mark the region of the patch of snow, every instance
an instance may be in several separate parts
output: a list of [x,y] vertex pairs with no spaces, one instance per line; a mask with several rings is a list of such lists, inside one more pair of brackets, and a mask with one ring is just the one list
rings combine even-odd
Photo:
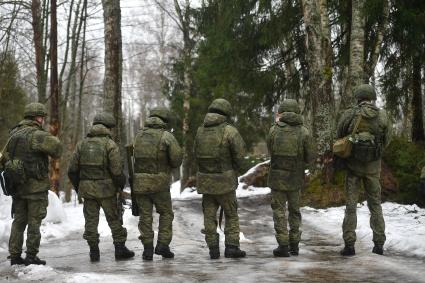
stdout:
[[47,213],[45,220],[46,222],[55,223],[61,223],[66,221],[66,215],[63,206],[62,207],[62,202],[56,194],[51,191],[49,191],[48,198],[48,204],[49,202]]

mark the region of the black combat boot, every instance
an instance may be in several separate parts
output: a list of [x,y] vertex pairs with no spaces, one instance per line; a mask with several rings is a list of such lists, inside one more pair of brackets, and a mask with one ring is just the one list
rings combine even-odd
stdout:
[[144,245],[144,250],[142,256],[143,260],[149,260],[149,261],[153,260],[153,252],[154,254],[153,244],[149,244],[151,245]]
[[290,257],[289,250],[289,249],[288,245],[279,245],[278,248],[274,249],[273,251],[273,255],[277,257]]
[[24,261],[24,264],[27,266],[32,264],[35,265],[46,265],[46,261],[42,260],[36,256],[28,255],[27,255]]
[[383,255],[383,245],[375,244],[375,246],[373,248],[372,252],[379,255]]
[[172,252],[171,251],[168,245],[164,245],[158,244],[157,245],[155,248],[155,254],[160,255],[164,258],[170,258],[168,259],[174,258],[174,253]]
[[92,262],[98,262],[100,259],[100,253],[99,246],[97,245],[91,245],[89,246],[90,248],[90,252],[89,254],[91,263]]
[[116,243],[115,246],[115,258],[116,260],[127,259],[134,257],[135,253],[127,248],[124,243]]
[[354,256],[355,254],[355,250],[354,246],[345,246],[344,249],[343,248],[340,252],[340,254],[343,256]]
[[211,259],[218,259],[220,256],[220,251],[219,246],[215,246],[217,247],[210,247],[209,250],[209,254]]
[[297,256],[299,255],[299,244],[297,243],[290,243],[290,250],[289,248],[290,255]]
[[16,257],[10,257],[10,261],[11,265],[21,265],[25,264],[25,260],[20,256]]
[[242,258],[246,256],[246,255],[245,251],[239,250],[241,249],[237,246],[231,245],[226,245],[225,248],[225,257],[228,258]]

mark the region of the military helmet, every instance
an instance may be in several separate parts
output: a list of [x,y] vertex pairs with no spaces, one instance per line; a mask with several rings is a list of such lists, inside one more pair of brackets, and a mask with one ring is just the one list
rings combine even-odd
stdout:
[[113,128],[116,126],[116,122],[113,116],[113,115],[110,114],[105,112],[101,112],[101,113],[96,114],[93,121],[93,125],[100,124],[101,124],[107,127],[108,128]]
[[368,84],[362,84],[355,88],[354,92],[354,96],[358,101],[361,100],[375,100],[377,99],[376,92],[373,86],[372,86]]
[[299,114],[301,111],[298,102],[294,99],[285,99],[279,107],[278,109],[278,113],[289,112],[293,112]]
[[44,117],[47,116],[47,112],[46,108],[43,104],[39,103],[30,103],[26,105],[24,111],[24,118],[40,117]]
[[211,113],[217,113],[222,114],[228,117],[230,117],[232,114],[232,107],[229,101],[225,100],[226,99],[218,98],[220,99],[215,99],[210,105],[208,108],[208,112]]
[[166,108],[162,107],[154,107],[156,108],[152,108],[150,111],[149,117],[157,117],[161,119],[166,123],[172,122],[171,121],[171,115],[170,111]]

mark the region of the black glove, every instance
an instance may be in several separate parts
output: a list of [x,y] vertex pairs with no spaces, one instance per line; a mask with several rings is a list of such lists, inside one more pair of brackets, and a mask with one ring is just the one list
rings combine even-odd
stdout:
[[118,176],[114,176],[113,179],[114,185],[122,191],[124,189],[127,179],[125,175],[123,174],[122,174]]

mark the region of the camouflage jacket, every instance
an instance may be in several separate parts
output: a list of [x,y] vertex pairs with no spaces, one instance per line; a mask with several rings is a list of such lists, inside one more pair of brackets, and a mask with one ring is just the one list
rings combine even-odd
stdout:
[[[123,188],[126,182],[126,178],[123,172],[123,163],[118,145],[112,140],[110,130],[102,124],[97,124],[92,127],[85,139],[78,143],[76,149],[71,158],[68,170],[68,175],[75,188],[78,188],[79,195],[83,198],[106,198],[114,196],[117,192]],[[101,148],[104,148],[105,156],[103,166],[105,173],[104,178],[91,178],[86,169],[81,165],[81,161],[86,153],[83,151],[87,142],[94,142],[99,144]]]
[[[26,154],[33,155],[34,162],[36,162],[37,172],[36,173],[37,177],[26,171],[28,180],[17,188],[17,197],[26,197],[40,193],[44,193],[48,191],[50,187],[50,182],[48,174],[49,170],[48,165],[48,157],[56,158],[60,158],[63,150],[62,145],[59,139],[43,129],[40,124],[35,121],[26,119],[22,121],[15,127],[11,130],[10,135],[12,136],[19,131],[31,128],[33,129],[28,132],[27,137],[29,144],[29,150]],[[6,161],[10,158],[12,158],[13,152],[13,147],[10,142],[5,153],[4,161]]]
[[[308,129],[303,124],[303,120],[301,115],[291,112],[284,112],[278,122],[273,126],[271,128],[267,137],[267,144],[268,150],[271,156],[271,162],[270,171],[268,179],[268,185],[272,190],[285,191],[290,191],[299,190],[303,187],[304,181],[304,171],[306,167],[314,161],[315,155],[315,147]],[[277,131],[282,131],[284,143],[281,145],[275,145]],[[279,148],[285,149],[285,151],[290,151],[285,154],[292,156],[291,158],[283,156],[281,161],[277,156],[279,155]],[[290,147],[285,140],[285,136],[288,136],[291,135],[293,140]]]
[[[216,195],[223,194],[236,190],[237,186],[237,176],[242,166],[245,154],[245,142],[235,127],[227,123],[227,118],[222,115],[214,113],[208,113],[204,120],[204,124],[198,130],[195,140],[194,149],[195,157],[197,161],[198,170],[197,177],[197,191],[201,194],[212,194]],[[214,173],[207,173],[199,171],[200,159],[199,149],[201,145],[203,130],[207,128],[212,128],[214,127],[223,127],[223,135],[219,146],[220,154],[217,162],[221,163],[223,170],[222,172]]]
[[[348,109],[342,114],[337,126],[337,138],[342,138],[352,133],[356,122],[356,118],[359,114],[363,117],[359,127],[360,129],[363,123],[368,123],[373,120],[378,124],[377,132],[371,133],[372,134],[380,137],[380,144],[384,149],[390,143],[391,133],[391,124],[385,112],[376,107],[373,103],[364,102],[359,105]],[[357,174],[365,175],[377,175],[379,176],[381,168],[381,159],[367,163],[356,160],[353,155],[343,161],[347,169],[352,171]]]
[[[135,170],[133,192],[137,194],[142,194],[155,193],[169,190],[171,183],[171,172],[173,168],[178,168],[182,162],[182,150],[173,134],[166,130],[168,125],[157,117],[151,117],[147,119],[144,128],[140,130],[135,139],[133,144],[135,160],[134,166]],[[146,150],[152,152],[146,155]]]

